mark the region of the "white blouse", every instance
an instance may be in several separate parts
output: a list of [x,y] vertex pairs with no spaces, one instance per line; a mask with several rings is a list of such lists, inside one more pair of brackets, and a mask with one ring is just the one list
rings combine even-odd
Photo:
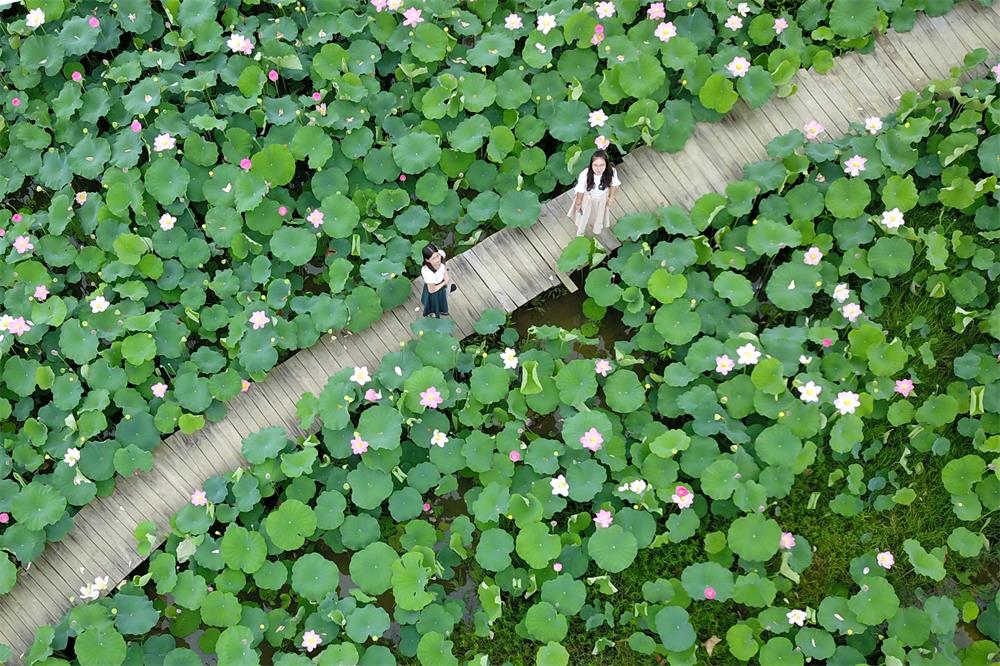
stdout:
[[[587,194],[587,173],[588,169],[584,169],[580,174],[575,188],[575,192],[581,194]],[[606,195],[609,190],[599,190],[599,179],[595,173],[594,184],[594,188],[588,192],[592,197],[601,197]],[[612,174],[611,187],[620,187],[620,182],[617,176],[616,170],[612,167]]]
[[439,250],[442,259],[442,263],[436,271],[431,269],[427,266],[423,264],[421,271],[422,277],[425,283],[429,285],[443,283],[445,270],[444,261],[446,255],[443,250]]

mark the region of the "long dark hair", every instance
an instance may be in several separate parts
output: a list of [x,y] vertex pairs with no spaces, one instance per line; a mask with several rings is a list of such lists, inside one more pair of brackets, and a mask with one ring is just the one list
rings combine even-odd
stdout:
[[611,185],[614,167],[606,151],[598,149],[592,155],[587,169],[586,188],[589,191],[593,189],[595,184],[594,179],[594,174],[592,166],[595,159],[602,158],[606,163],[606,168],[601,177],[599,188],[601,190],[608,189]]
[[439,252],[439,250],[434,243],[428,243],[423,249],[423,254],[424,260],[422,264],[431,270],[435,270],[430,263],[430,258],[435,254]]

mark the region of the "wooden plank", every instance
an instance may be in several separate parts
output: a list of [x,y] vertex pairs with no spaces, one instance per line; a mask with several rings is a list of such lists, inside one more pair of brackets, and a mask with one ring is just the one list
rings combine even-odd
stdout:
[[485,262],[491,262],[487,265],[495,276],[499,275],[513,287],[513,291],[507,291],[518,308],[533,298],[533,287],[530,275],[525,274],[526,267],[520,266],[506,250],[506,234],[502,232],[490,237],[485,247],[480,245],[484,251],[475,253],[477,258]]
[[805,125],[809,120],[816,120],[832,131],[845,133],[849,130],[850,119],[843,112],[838,105],[833,104],[824,96],[817,94],[819,86],[815,85],[820,77],[815,77],[808,70],[800,70],[799,77],[802,84],[798,89],[795,95],[806,109],[805,117],[796,129],[803,130]]
[[658,177],[663,184],[663,188],[673,193],[668,199],[668,205],[678,205],[684,207],[688,206],[685,196],[688,186],[684,181],[680,180],[673,170],[665,166],[666,160],[674,153],[660,153],[651,147],[646,146],[639,149],[636,153],[636,161],[641,163],[645,171],[652,177]]
[[520,265],[525,267],[525,273],[531,276],[531,286],[532,292],[529,301],[540,294],[553,288],[560,283],[542,256],[533,250],[531,244],[519,228],[508,229],[503,240],[504,242],[503,248],[507,250],[509,256]]
[[922,27],[929,33],[931,41],[921,45],[938,53],[938,60],[944,57],[945,61],[940,63],[946,73],[954,66],[962,64],[968,49],[963,45],[947,23],[940,17],[933,17],[923,22]]
[[857,90],[861,91],[862,95],[867,101],[867,111],[865,118],[875,116],[880,118],[891,109],[895,108],[895,103],[892,98],[894,96],[891,91],[885,91],[879,79],[871,76],[867,70],[862,67],[857,56],[845,60],[845,72],[849,73],[850,80]]
[[682,153],[661,153],[651,149],[648,154],[650,163],[678,183],[677,190],[678,194],[674,202],[686,209],[690,209],[697,197],[697,193],[707,191],[711,188],[708,183],[703,181],[699,173],[694,174],[694,178],[687,175],[687,169],[679,163],[678,156]]
[[571,293],[576,291],[577,287],[570,277],[558,269],[559,249],[545,230],[545,226],[537,222],[528,227],[522,228],[521,232],[525,235],[526,241],[531,244],[536,253],[543,257],[549,268],[557,277],[566,289]]
[[484,284],[488,286],[491,294],[500,302],[501,306],[505,311],[510,312],[514,311],[516,307],[514,300],[509,294],[509,290],[513,289],[512,285],[506,284],[501,278],[501,276],[493,276],[491,273],[475,254],[475,249],[464,253],[468,262],[480,278]]
[[558,258],[549,253],[552,248],[549,244],[539,242],[537,235],[536,224],[531,227],[517,229],[515,235],[517,239],[515,244],[528,259],[540,262],[548,275],[557,280],[571,292],[577,291],[577,287],[567,275],[558,270],[557,265]]

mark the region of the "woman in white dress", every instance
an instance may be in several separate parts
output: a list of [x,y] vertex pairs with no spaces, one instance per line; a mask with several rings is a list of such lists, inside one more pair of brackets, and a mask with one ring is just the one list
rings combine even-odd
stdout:
[[575,190],[576,196],[567,214],[576,223],[576,236],[585,235],[588,228],[592,223],[595,236],[610,226],[610,205],[620,185],[615,168],[611,164],[607,152],[598,150],[592,155],[589,166],[580,173]]
[[439,249],[433,244],[429,244],[423,248],[424,261],[421,270],[422,277],[424,282],[421,298],[424,317],[434,316],[439,319],[442,315],[449,316],[447,294],[457,288],[451,282],[445,262],[445,252]]

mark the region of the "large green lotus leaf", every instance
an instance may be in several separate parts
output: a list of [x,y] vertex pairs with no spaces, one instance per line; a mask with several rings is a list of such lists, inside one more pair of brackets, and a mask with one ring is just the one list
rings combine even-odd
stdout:
[[776,637],[770,639],[761,647],[759,659],[761,664],[772,664],[776,666],[803,666],[804,660],[803,654],[796,650],[792,642],[786,638],[782,637]]
[[160,617],[160,613],[154,606],[153,602],[144,594],[120,593],[114,596],[115,620],[115,626],[123,635],[142,636],[155,626]]
[[34,480],[22,487],[10,502],[10,511],[14,519],[26,528],[32,530],[41,530],[61,519],[66,508],[66,498],[51,486]]
[[530,607],[524,615],[524,626],[530,638],[542,642],[557,642],[564,639],[568,630],[568,624],[566,618],[558,612],[554,606],[548,602],[542,601]]
[[590,296],[598,306],[607,307],[615,305],[621,297],[623,291],[620,286],[612,282],[616,275],[605,267],[599,267],[590,272],[587,276],[584,286],[585,293]]
[[953,495],[966,495],[972,492],[974,486],[981,481],[987,468],[985,461],[978,455],[971,454],[951,460],[944,466],[941,472],[942,483],[947,491]]
[[607,479],[606,468],[594,460],[585,460],[585,461],[569,465],[566,472],[566,478],[570,487],[569,494],[570,499],[579,502],[589,501],[595,497]]
[[295,159],[287,145],[279,144],[272,144],[265,147],[251,158],[251,172],[268,182],[272,188],[288,184],[294,177],[296,168]]
[[732,598],[735,587],[733,574],[730,570],[715,562],[704,562],[687,566],[684,570],[681,577],[681,583],[684,589],[693,600],[701,600],[706,599],[705,590],[710,587],[715,591],[715,601],[722,602]]
[[287,261],[295,266],[302,266],[309,262],[316,253],[317,243],[316,234],[311,232],[304,228],[286,226],[277,230],[270,240],[270,248],[275,257]]
[[445,31],[433,23],[425,21],[417,25],[413,30],[413,40],[410,45],[410,52],[421,62],[429,63],[443,60],[447,54],[451,39]]
[[118,666],[124,662],[126,654],[126,642],[120,633],[114,629],[111,623],[105,624],[95,624],[83,630],[75,639],[74,652],[81,666]]
[[837,180],[832,183],[826,193],[825,198],[826,208],[837,218],[853,218],[863,215],[865,210],[871,199],[871,191],[867,182],[859,178],[848,178],[844,177]]
[[499,215],[502,222],[508,227],[528,227],[535,223],[539,218],[541,211],[541,205],[537,192],[526,189],[524,190],[509,190],[502,195],[499,204]]
[[[657,268],[649,278],[647,286],[649,293],[661,303],[671,303],[684,295],[687,290],[688,280],[683,274],[673,273],[664,268]],[[613,301],[607,305],[613,305]]]
[[190,181],[190,174],[175,159],[168,157],[161,157],[154,160],[145,173],[144,178],[145,188],[161,206],[168,206],[185,195]]
[[435,136],[424,132],[411,132],[400,139],[392,149],[393,158],[402,171],[407,174],[414,174],[425,170],[439,161],[441,156],[441,149]]
[[259,652],[254,648],[255,642],[254,636],[250,629],[242,626],[230,626],[221,632],[215,645],[215,652],[218,658],[218,666],[260,666]]
[[908,539],[903,542],[903,547],[915,572],[936,581],[942,581],[946,574],[944,563],[944,557],[947,549],[943,547],[936,548],[929,552],[915,539]]
[[611,573],[619,573],[629,567],[636,557],[638,550],[638,545],[634,536],[619,525],[614,524],[607,528],[598,528],[587,542],[587,552],[599,567]]
[[581,139],[587,132],[589,128],[588,118],[590,110],[584,102],[575,101],[561,101],[553,103],[553,110],[547,119],[549,134],[558,141],[569,143]]
[[716,276],[713,282],[713,286],[717,294],[730,302],[733,306],[740,307],[748,303],[753,300],[754,294],[753,286],[750,281],[740,274],[728,271],[725,271]]
[[646,396],[643,384],[636,373],[627,369],[619,369],[611,374],[604,386],[604,393],[607,404],[611,409],[622,414],[628,414],[639,410],[646,401]]
[[778,307],[787,311],[806,310],[812,303],[813,295],[819,291],[822,285],[818,267],[807,265],[803,262],[792,261],[781,265],[773,272],[767,284],[765,291],[771,302]]
[[561,401],[569,405],[582,404],[596,394],[598,384],[594,368],[594,362],[590,360],[576,359],[565,365],[556,375],[555,379]]
[[346,477],[351,487],[351,499],[355,505],[363,509],[373,510],[392,494],[393,486],[392,478],[388,473],[361,466],[351,471]]
[[561,550],[561,546],[559,536],[550,533],[547,524],[536,522],[530,522],[522,526],[516,538],[515,547],[517,554],[530,566],[534,569],[544,569],[551,562],[557,558]]
[[837,35],[849,39],[864,37],[870,34],[878,19],[879,9],[878,4],[869,0],[834,0],[830,8],[830,26]]
[[674,301],[659,308],[654,317],[653,322],[655,329],[667,343],[674,345],[683,345],[688,343],[700,333],[702,322],[699,313],[693,309],[688,301]]
[[358,431],[361,437],[374,449],[393,449],[399,446],[402,433],[402,421],[398,410],[392,407],[384,405],[378,405],[364,411],[358,423]]
[[424,564],[424,554],[417,552],[409,552],[392,563],[391,585],[394,597],[398,606],[402,609],[410,611],[419,611],[435,600],[435,596],[425,589],[430,580],[431,571]]
[[297,499],[289,499],[280,504],[278,508],[270,513],[265,520],[264,526],[272,542],[279,548],[286,551],[296,550],[304,544],[306,538],[311,536],[315,533],[317,526],[317,521],[315,513],[312,509]]
[[292,567],[291,585],[293,590],[302,597],[315,603],[320,603],[330,595],[336,592],[339,583],[340,573],[335,563],[314,552],[302,556],[296,559]]
[[453,131],[448,134],[449,143],[458,151],[470,153],[476,152],[483,144],[485,140],[490,134],[492,128],[489,120],[484,115],[474,115],[460,122]]
[[889,278],[896,277],[905,273],[910,269],[914,254],[912,245],[901,237],[890,237],[886,236],[878,239],[868,252],[868,264],[875,274]]
[[749,661],[758,651],[758,644],[754,637],[753,629],[745,623],[737,623],[728,629],[725,636],[725,642],[731,654],[741,661]]
[[741,97],[753,108],[759,108],[764,105],[771,96],[775,88],[771,75],[765,68],[754,65],[745,75],[737,80],[737,89]]
[[7,594],[15,586],[17,575],[17,567],[5,553],[0,556],[0,595]]
[[489,405],[499,401],[507,396],[511,379],[513,375],[508,371],[495,365],[483,365],[473,370],[470,380],[470,391],[473,397],[484,405]]
[[751,249],[760,254],[774,256],[784,248],[798,246],[801,242],[801,232],[792,225],[764,218],[759,220],[751,226],[747,234],[747,242]]
[[510,553],[514,550],[514,539],[504,530],[497,528],[491,528],[481,534],[476,550],[475,559],[486,571],[497,572],[503,571],[509,567],[511,563]]
[[747,560],[763,562],[768,560],[778,551],[781,534],[781,530],[777,522],[758,513],[754,513],[734,520],[728,529],[727,540],[732,551],[739,556]]
[[260,569],[266,560],[267,554],[267,546],[262,536],[257,532],[251,532],[240,526],[229,524],[227,528],[220,547],[222,557],[228,567],[241,570],[246,573],[251,574]]
[[897,612],[900,602],[892,586],[886,578],[876,575],[864,576],[860,581],[861,589],[848,600],[848,608],[854,614],[858,621],[870,626],[876,626],[887,620],[891,619]]
[[698,93],[698,98],[702,105],[721,114],[728,113],[739,99],[739,95],[735,90],[732,80],[720,73],[714,73],[707,78]]
[[[111,155],[111,147],[107,140],[87,135],[75,145],[69,154],[70,166],[77,175],[89,179],[96,179],[103,171],[104,167]],[[88,26],[88,30],[95,32]]]
[[275,459],[287,444],[287,433],[281,425],[260,430],[244,438],[242,444],[242,453],[247,460],[254,464],[260,464],[269,459]]
[[389,614],[380,607],[372,605],[366,605],[351,613],[347,619],[346,632],[349,638],[357,643],[363,643],[370,639],[378,639],[389,629],[391,622]]
[[662,87],[666,77],[665,73],[657,58],[648,53],[640,52],[636,59],[616,65],[615,69],[619,70],[618,75],[619,84],[624,92],[629,96],[638,99],[650,97]]
[[665,606],[655,616],[654,623],[662,645],[670,652],[681,652],[690,648],[694,643],[697,637],[695,632],[689,620],[689,615],[684,609],[677,606]]
[[985,139],[979,146],[977,153],[981,167],[985,173],[1000,176],[1000,135],[994,134]]
[[349,568],[351,579],[357,585],[366,593],[372,595],[382,594],[392,586],[392,578],[393,566],[399,557],[395,551],[385,543],[377,541],[367,546],[353,555],[350,562]]
[[911,175],[901,176],[893,174],[886,181],[883,187],[881,197],[886,210],[897,208],[902,212],[910,211],[918,204],[918,191]]

